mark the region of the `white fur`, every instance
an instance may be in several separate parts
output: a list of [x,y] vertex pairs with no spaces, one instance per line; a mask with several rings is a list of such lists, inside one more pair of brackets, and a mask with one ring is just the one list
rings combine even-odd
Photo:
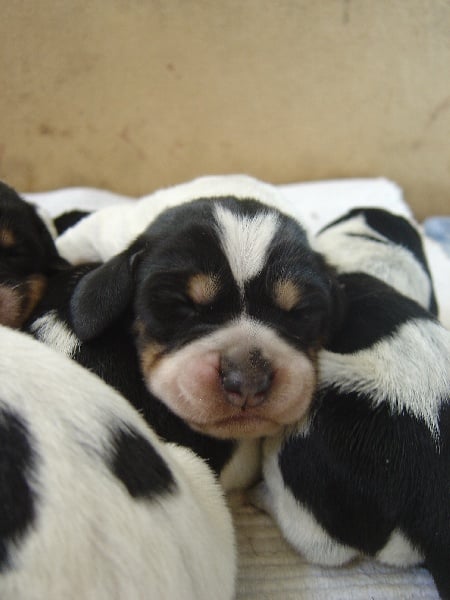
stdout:
[[58,317],[56,310],[53,310],[35,320],[30,326],[30,330],[35,336],[39,340],[63,354],[72,358],[80,346],[80,341],[77,337]]
[[[0,337],[3,350],[0,357],[0,406],[18,415],[27,425],[38,464],[26,477],[37,494],[37,517],[33,527],[7,549],[12,553],[13,568],[0,572],[0,597],[4,600],[84,600],[205,599],[218,598],[230,600],[233,596],[236,571],[234,540],[231,518],[220,489],[206,464],[186,449],[161,443],[140,417],[122,397],[98,378],[72,361],[26,335],[0,327]],[[145,437],[165,460],[174,476],[177,490],[153,499],[133,499],[105,464],[110,448],[112,431],[125,423]]]
[[381,562],[392,565],[405,567],[417,565],[423,561],[423,556],[412,544],[400,530],[394,530],[391,535],[388,542],[381,551],[377,553],[376,558]]
[[332,382],[341,392],[351,392],[356,389],[370,397],[374,405],[387,401],[393,412],[398,413],[404,410],[424,421],[433,433],[437,432],[439,410],[443,401],[447,399],[450,388],[450,333],[440,325],[432,321],[418,319],[401,325],[393,336],[381,340],[372,347],[349,354],[341,354],[323,351],[319,354],[319,382]]
[[225,207],[218,205],[215,208],[215,215],[220,235],[222,246],[237,284],[243,292],[245,282],[258,275],[266,263],[267,250],[274,236],[278,226],[278,219],[276,214],[271,212],[259,212],[252,217],[234,214]]
[[237,447],[228,463],[221,471],[219,480],[222,487],[227,493],[235,490],[246,489],[255,484],[261,475],[261,439],[257,438],[255,439],[248,439],[240,440]]
[[[366,223],[362,214],[333,226],[318,235],[313,244],[316,250],[323,254],[327,259],[329,263],[336,267],[339,273],[364,272],[382,280],[393,287],[398,291],[418,302],[421,306],[428,307],[432,288],[429,276],[409,250],[388,240],[379,233],[370,228]],[[387,243],[382,243],[347,235],[348,233],[368,235]]]

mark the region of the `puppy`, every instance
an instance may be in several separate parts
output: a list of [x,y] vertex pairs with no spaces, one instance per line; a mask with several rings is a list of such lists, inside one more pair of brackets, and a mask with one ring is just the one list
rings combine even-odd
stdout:
[[[450,335],[418,301],[429,307],[434,308],[432,289],[417,233],[407,221],[383,211],[374,209],[353,211],[324,230],[318,237],[316,246],[340,272],[338,279],[346,294],[348,306],[343,326],[320,354],[318,390],[307,417],[278,436],[266,441],[264,447],[264,483],[254,492],[253,501],[272,514],[289,542],[311,562],[327,565],[340,565],[359,555],[367,555],[386,563],[409,566],[425,561],[443,598],[450,598],[449,558],[450,554]],[[360,272],[359,267],[386,279],[390,285],[371,274]],[[410,289],[416,301],[404,295]]]
[[16,328],[20,327],[32,311],[44,291],[47,276],[62,266],[65,262],[58,254],[50,231],[34,207],[25,201],[11,188],[4,183],[0,181],[0,323]]
[[0,326],[1,345],[9,350],[0,355],[0,471],[2,478],[0,489],[0,596],[2,600],[121,599],[233,599],[236,571],[235,545],[231,517],[219,487],[208,467],[188,449],[161,443],[143,420],[121,396],[98,378],[72,361],[21,332]]
[[98,267],[76,267],[78,275],[54,279],[44,300],[26,326],[40,340],[58,347],[85,366],[92,369],[125,394],[163,438],[186,444],[210,462],[223,481],[229,479],[238,487],[254,478],[259,459],[259,438],[299,419],[307,408],[315,388],[317,352],[328,335],[339,309],[339,293],[332,271],[310,246],[302,227],[284,214],[257,201],[226,197],[197,199],[163,211],[128,248]]
[[336,265],[340,273],[363,272],[377,278],[396,289],[400,293],[414,300],[437,317],[438,307],[430,270],[419,231],[412,222],[403,217],[378,208],[355,208],[322,229],[322,234],[317,237],[316,249],[332,263]]

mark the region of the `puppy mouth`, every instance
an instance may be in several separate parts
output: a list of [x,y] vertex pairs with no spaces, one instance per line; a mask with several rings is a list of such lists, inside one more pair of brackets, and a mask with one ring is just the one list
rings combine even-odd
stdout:
[[189,421],[190,426],[194,429],[210,435],[214,437],[227,439],[234,438],[254,438],[267,435],[271,435],[280,429],[281,425],[266,417],[255,414],[247,410],[242,410],[224,418],[204,423]]

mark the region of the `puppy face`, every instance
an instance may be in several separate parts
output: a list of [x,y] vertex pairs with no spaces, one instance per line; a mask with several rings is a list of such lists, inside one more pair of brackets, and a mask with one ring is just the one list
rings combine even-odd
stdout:
[[134,304],[137,341],[143,375],[149,389],[194,429],[221,438],[253,437],[272,434],[284,425],[298,420],[309,405],[316,381],[316,354],[327,335],[335,309],[336,297],[332,274],[317,254],[311,250],[301,227],[286,216],[255,201],[225,199],[201,200],[168,211],[153,223],[141,240],[142,249],[135,277],[136,283]]
[[19,327],[26,319],[41,296],[45,286],[45,274],[57,265],[63,262],[58,255],[52,238],[47,228],[37,214],[33,206],[22,200],[14,190],[0,182],[0,323],[12,327]]

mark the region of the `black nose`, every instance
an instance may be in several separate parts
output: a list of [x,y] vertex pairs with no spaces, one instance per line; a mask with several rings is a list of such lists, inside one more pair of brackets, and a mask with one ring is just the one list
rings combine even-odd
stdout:
[[222,385],[226,393],[226,400],[237,407],[244,409],[247,407],[254,407],[263,403],[272,384],[273,376],[273,370],[269,362],[263,357],[259,351],[255,350],[248,353],[244,360],[231,360],[224,356],[221,361],[221,377]]

